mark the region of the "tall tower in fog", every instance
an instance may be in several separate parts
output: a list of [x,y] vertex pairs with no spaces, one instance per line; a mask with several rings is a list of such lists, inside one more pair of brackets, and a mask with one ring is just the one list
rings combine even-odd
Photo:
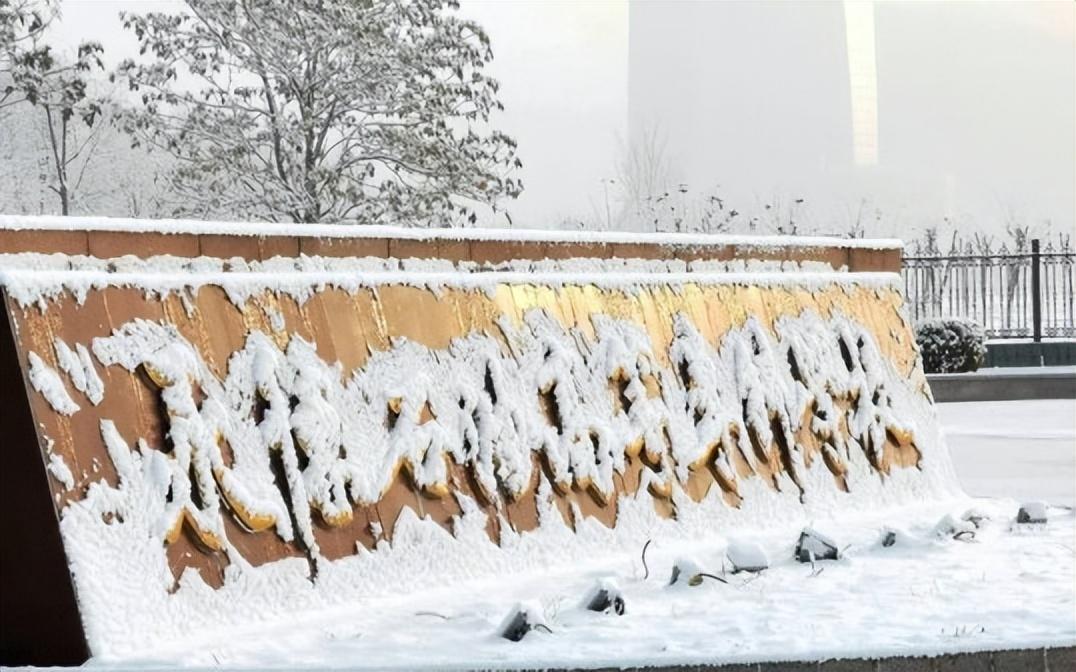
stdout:
[[844,11],[851,109],[851,129],[854,164],[861,166],[871,166],[878,164],[878,104],[877,67],[875,43],[874,4],[868,1],[845,0],[843,7]]
[[1071,3],[884,3],[850,2],[651,2],[630,4],[629,31],[628,121],[631,138],[661,137],[671,183],[685,185],[695,193],[715,190],[741,211],[769,202],[805,199],[815,231],[840,232],[864,205],[882,221],[876,235],[911,235],[946,218],[998,234],[1011,219],[1035,226],[1049,219],[1056,231],[1076,228],[1076,133],[1073,122],[1076,117],[1076,10]]

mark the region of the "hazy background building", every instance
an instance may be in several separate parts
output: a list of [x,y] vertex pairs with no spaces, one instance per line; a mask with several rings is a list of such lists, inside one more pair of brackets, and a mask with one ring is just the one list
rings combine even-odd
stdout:
[[670,182],[696,191],[717,189],[728,202],[753,211],[769,203],[784,206],[801,198],[799,222],[815,230],[843,230],[858,218],[871,223],[871,232],[905,234],[942,221],[998,232],[1010,221],[1036,225],[1049,220],[1058,231],[1074,227],[1074,158],[1076,111],[1074,104],[1074,4],[1066,2],[855,2],[632,2],[629,27],[629,121],[633,142],[654,134],[663,140]]

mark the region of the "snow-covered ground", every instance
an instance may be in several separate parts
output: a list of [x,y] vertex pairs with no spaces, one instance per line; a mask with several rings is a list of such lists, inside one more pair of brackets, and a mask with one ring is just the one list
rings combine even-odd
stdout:
[[[992,499],[962,499],[896,511],[877,511],[809,522],[835,538],[845,557],[811,567],[791,560],[800,522],[727,538],[715,529],[713,539],[682,545],[652,545],[647,554],[648,579],[638,554],[598,557],[565,571],[524,574],[450,586],[413,596],[371,600],[346,608],[269,627],[262,625],[172,647],[162,645],[150,658],[121,661],[95,660],[91,664],[136,668],[174,664],[235,667],[343,667],[369,669],[443,669],[532,665],[581,667],[897,655],[1076,644],[1076,519],[1071,508],[1052,506],[1047,525],[1015,526],[1018,502],[1031,498],[1072,506],[1076,455],[1076,401],[1031,401],[941,405],[940,412],[962,481],[970,493]],[[519,643],[508,642],[495,634],[504,617],[521,601],[535,602],[551,632],[534,631]],[[729,541],[758,542],[774,564],[762,574],[723,574],[724,550]],[[602,578],[616,581],[626,601],[626,613],[622,616],[589,613],[582,604],[589,590]],[[668,585],[672,564],[680,558],[690,559],[705,570],[724,577],[727,584],[706,577],[699,586]],[[978,528],[962,520],[969,511],[983,517]],[[894,545],[881,545],[887,527],[896,530]],[[952,538],[961,528],[973,532]]]
[[940,418],[961,483],[969,495],[985,497],[1013,497],[1019,499],[1041,499],[1056,505],[1076,506],[1076,400],[1028,400],[1020,401],[949,403],[938,405]]

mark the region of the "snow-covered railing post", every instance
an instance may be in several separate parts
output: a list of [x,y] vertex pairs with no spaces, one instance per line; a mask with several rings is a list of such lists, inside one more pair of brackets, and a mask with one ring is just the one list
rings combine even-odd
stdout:
[[1041,267],[1042,261],[1040,251],[1040,240],[1036,238],[1031,240],[1031,290],[1032,312],[1032,334],[1034,343],[1041,342],[1042,334],[1042,320],[1041,309],[1042,293],[1040,284],[1041,280]]

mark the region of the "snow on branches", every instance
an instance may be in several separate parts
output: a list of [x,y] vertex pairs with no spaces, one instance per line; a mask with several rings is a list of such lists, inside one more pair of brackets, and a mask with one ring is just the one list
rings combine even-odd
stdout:
[[503,107],[498,99],[498,82],[484,72],[492,57],[489,38],[479,25],[454,15],[455,1],[423,0],[355,2],[348,0],[283,0],[267,3],[208,0],[189,0],[183,13],[124,14],[124,25],[135,33],[146,59],[124,61],[117,72],[140,97],[141,105],[127,111],[126,126],[136,139],[167,150],[180,160],[173,181],[198,215],[233,212],[274,221],[380,223],[403,220],[433,227],[475,218],[475,208],[520,194],[523,185],[508,174],[520,165],[512,138],[490,127],[490,115]]

